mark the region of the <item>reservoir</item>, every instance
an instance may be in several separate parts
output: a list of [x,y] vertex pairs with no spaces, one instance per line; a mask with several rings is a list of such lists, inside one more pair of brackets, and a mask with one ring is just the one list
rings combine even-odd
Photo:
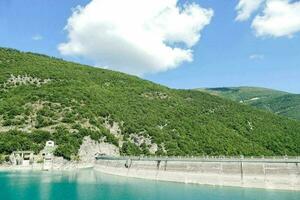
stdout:
[[211,186],[187,184],[155,181],[107,175],[91,170],[84,170],[68,172],[35,172],[31,171],[5,172],[0,172],[0,195],[1,199],[10,200],[56,200],[61,199],[84,200],[94,200],[98,199],[117,200],[184,200],[256,200],[260,199],[265,200],[300,200],[300,191],[289,191],[257,189],[230,187]]

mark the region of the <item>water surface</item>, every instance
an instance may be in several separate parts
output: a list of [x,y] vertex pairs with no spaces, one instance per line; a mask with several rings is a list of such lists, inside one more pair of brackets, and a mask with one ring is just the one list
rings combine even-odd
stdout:
[[228,187],[218,187],[195,185],[172,183],[120,177],[107,175],[91,170],[83,170],[78,172],[0,172],[0,199],[11,200],[59,200],[63,199],[82,200],[94,200],[98,199],[109,200],[195,200],[283,200],[300,200],[300,192],[281,191],[257,189],[248,189]]

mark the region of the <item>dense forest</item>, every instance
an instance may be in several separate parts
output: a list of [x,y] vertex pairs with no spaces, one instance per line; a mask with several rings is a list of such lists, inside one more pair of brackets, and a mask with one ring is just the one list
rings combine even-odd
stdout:
[[[203,92],[191,90],[175,90],[132,76],[117,72],[87,66],[65,61],[51,57],[30,53],[26,53],[11,49],[0,48],[0,154],[6,155],[15,150],[33,150],[38,153],[43,147],[46,140],[54,140],[58,146],[54,154],[70,159],[75,159],[84,136],[89,136],[93,139],[113,144],[119,147],[122,155],[179,155],[183,156],[192,155],[243,155],[247,156],[274,155],[300,155],[300,122],[250,107]],[[113,127],[117,127],[115,132]]]

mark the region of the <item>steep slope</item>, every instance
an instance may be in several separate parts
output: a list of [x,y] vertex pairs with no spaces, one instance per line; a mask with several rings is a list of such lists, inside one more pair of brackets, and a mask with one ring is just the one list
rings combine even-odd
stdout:
[[55,153],[69,159],[75,159],[83,137],[88,136],[95,140],[113,144],[120,148],[121,153],[127,155],[153,154],[182,155],[286,155],[300,155],[300,122],[292,120],[246,106],[205,93],[191,90],[175,90],[132,76],[121,73],[85,66],[45,56],[8,49],[0,49],[0,153],[7,154],[14,150],[29,150],[40,151],[45,141],[51,139],[55,141],[58,146]]
[[286,92],[279,91],[270,89],[253,87],[232,87],[228,88],[224,87],[225,88],[216,88],[198,89],[198,90],[222,97],[239,102],[245,104],[253,106],[257,108],[266,110],[281,115],[295,119],[300,119],[300,95],[296,94],[290,94]]

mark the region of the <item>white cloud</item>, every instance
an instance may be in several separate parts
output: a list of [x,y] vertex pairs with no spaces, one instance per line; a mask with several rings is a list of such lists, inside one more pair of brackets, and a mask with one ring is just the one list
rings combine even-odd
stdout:
[[68,32],[68,42],[59,45],[59,51],[64,55],[82,56],[92,60],[98,65],[103,66],[107,66],[112,69],[138,75],[165,71],[169,69],[175,68],[185,61],[189,62],[193,60],[193,52],[191,48],[199,41],[203,28],[209,24],[214,12],[210,9],[205,9],[194,3],[181,6],[178,5],[178,0],[129,0],[125,1],[115,0],[92,0],[86,7],[77,7],[68,21],[66,28]]
[[276,37],[287,36],[291,37],[295,33],[300,31],[300,2],[298,1],[293,3],[288,0],[270,0],[266,2],[266,7],[264,10],[262,15],[256,16],[252,24],[257,36],[271,36]]
[[239,21],[244,21],[250,18],[253,13],[258,10],[260,6],[264,1],[265,0],[240,0],[237,6],[236,5],[237,15],[236,20]]
[[249,59],[254,60],[262,60],[266,57],[262,54],[253,54],[249,56]]
[[[300,31],[300,2],[292,0],[262,0],[261,5],[263,6],[258,15],[256,15],[253,21],[251,26],[255,32],[255,34],[259,37],[271,36],[274,37],[284,37],[282,36],[292,37],[296,33]],[[245,14],[240,14],[238,9],[238,15],[237,19],[241,20],[240,21],[248,19],[250,15],[249,16],[245,10]],[[241,3],[252,0],[240,0],[239,5],[246,5]],[[260,7],[258,6],[256,10]],[[252,1],[258,1],[254,0]]]
[[41,34],[37,34],[33,36],[32,39],[33,40],[38,41],[43,39],[43,36],[39,35]]

